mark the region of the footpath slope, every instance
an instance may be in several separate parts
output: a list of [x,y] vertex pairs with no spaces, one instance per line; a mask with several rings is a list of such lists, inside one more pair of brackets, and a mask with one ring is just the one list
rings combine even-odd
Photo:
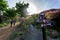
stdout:
[[9,37],[14,30],[16,26],[17,28],[17,25],[21,24],[18,22],[17,21],[16,25],[11,27],[10,24],[8,26],[1,28],[0,29],[0,40],[9,40]]

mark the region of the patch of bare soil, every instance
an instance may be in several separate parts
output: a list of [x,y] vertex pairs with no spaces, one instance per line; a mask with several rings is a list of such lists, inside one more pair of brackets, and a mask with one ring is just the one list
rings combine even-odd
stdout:
[[2,28],[0,31],[0,40],[9,40],[9,37],[14,30],[15,28],[19,23],[16,23],[16,25],[11,27],[11,26],[6,27],[8,28]]

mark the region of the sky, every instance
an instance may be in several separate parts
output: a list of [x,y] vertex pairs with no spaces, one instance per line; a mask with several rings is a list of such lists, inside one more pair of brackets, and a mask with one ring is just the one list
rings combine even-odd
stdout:
[[31,14],[37,13],[42,11],[50,9],[55,8],[59,9],[60,7],[60,0],[7,0],[8,2],[8,4],[10,8],[15,6],[16,4],[16,2],[23,1],[27,3],[30,3],[29,8],[26,10],[30,10],[28,12]]

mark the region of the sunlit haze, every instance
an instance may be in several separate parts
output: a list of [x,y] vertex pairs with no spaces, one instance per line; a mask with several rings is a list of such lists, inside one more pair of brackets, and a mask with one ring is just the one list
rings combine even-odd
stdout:
[[33,3],[29,3],[29,7],[27,9],[27,13],[28,11],[29,15],[36,13],[38,13],[39,12],[37,8]]

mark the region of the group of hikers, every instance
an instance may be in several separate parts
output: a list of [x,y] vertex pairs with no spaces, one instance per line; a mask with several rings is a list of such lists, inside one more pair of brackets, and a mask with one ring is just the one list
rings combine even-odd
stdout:
[[11,28],[13,24],[15,27],[16,22],[16,19],[12,19],[10,20],[11,26]]

